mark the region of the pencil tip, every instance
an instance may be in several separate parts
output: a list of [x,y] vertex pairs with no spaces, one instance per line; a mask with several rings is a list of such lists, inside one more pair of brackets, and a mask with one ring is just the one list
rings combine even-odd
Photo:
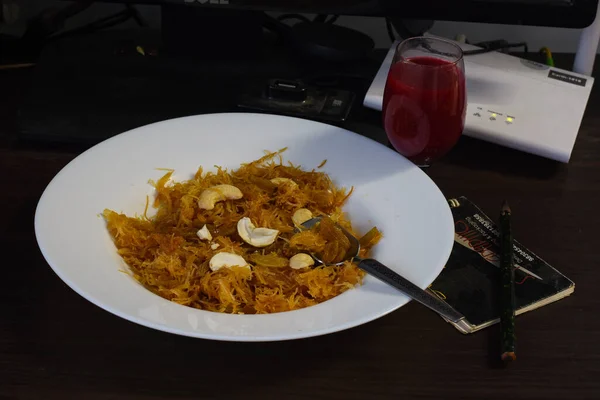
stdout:
[[509,206],[507,201],[505,200],[504,199],[501,210],[503,213],[508,212],[506,213],[511,213],[511,211],[510,206]]

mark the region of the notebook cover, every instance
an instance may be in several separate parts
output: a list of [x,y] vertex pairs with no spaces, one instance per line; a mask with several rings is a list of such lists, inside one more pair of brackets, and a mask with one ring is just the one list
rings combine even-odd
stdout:
[[[480,329],[497,321],[499,317],[498,291],[500,287],[499,249],[499,231],[494,222],[477,207],[465,197],[449,200],[455,222],[455,242],[450,258],[441,273],[428,289],[465,316],[470,328],[456,326],[467,333]],[[516,240],[514,245],[516,310],[517,314],[533,309],[570,294],[574,288],[574,283]]]

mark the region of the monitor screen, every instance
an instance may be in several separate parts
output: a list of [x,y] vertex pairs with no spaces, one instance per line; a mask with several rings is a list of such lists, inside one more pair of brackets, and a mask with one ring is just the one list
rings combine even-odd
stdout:
[[106,0],[111,2],[157,4],[177,4],[200,7],[210,7],[302,13],[316,13],[346,15],[389,16],[411,19],[441,20],[532,25],[577,28],[583,28],[592,23],[596,15],[598,0],[420,0],[416,1],[396,0]]

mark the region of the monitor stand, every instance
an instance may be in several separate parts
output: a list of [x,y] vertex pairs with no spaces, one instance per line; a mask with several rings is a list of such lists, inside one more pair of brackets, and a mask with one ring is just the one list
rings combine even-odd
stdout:
[[343,62],[352,61],[366,57],[374,49],[374,42],[367,34],[339,25],[315,21],[298,23],[291,26],[283,23],[261,11],[221,9],[180,5],[164,5],[162,9],[162,32],[163,48],[169,55],[196,59],[245,60],[263,58],[266,48],[276,42],[281,44],[292,54],[299,58],[309,58],[316,61]]
[[262,27],[265,15],[259,11],[221,10],[213,8],[193,7],[182,5],[162,5],[161,24],[162,50],[170,56],[193,59],[212,60],[257,59],[263,54],[265,41]]

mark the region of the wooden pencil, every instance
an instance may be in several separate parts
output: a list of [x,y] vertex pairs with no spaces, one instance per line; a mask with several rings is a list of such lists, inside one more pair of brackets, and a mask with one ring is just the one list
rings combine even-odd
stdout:
[[506,200],[502,206],[500,218],[501,252],[501,310],[502,350],[501,359],[506,362],[516,360],[515,341],[516,343],[515,328],[515,308],[513,244],[513,240],[511,228],[511,210]]

